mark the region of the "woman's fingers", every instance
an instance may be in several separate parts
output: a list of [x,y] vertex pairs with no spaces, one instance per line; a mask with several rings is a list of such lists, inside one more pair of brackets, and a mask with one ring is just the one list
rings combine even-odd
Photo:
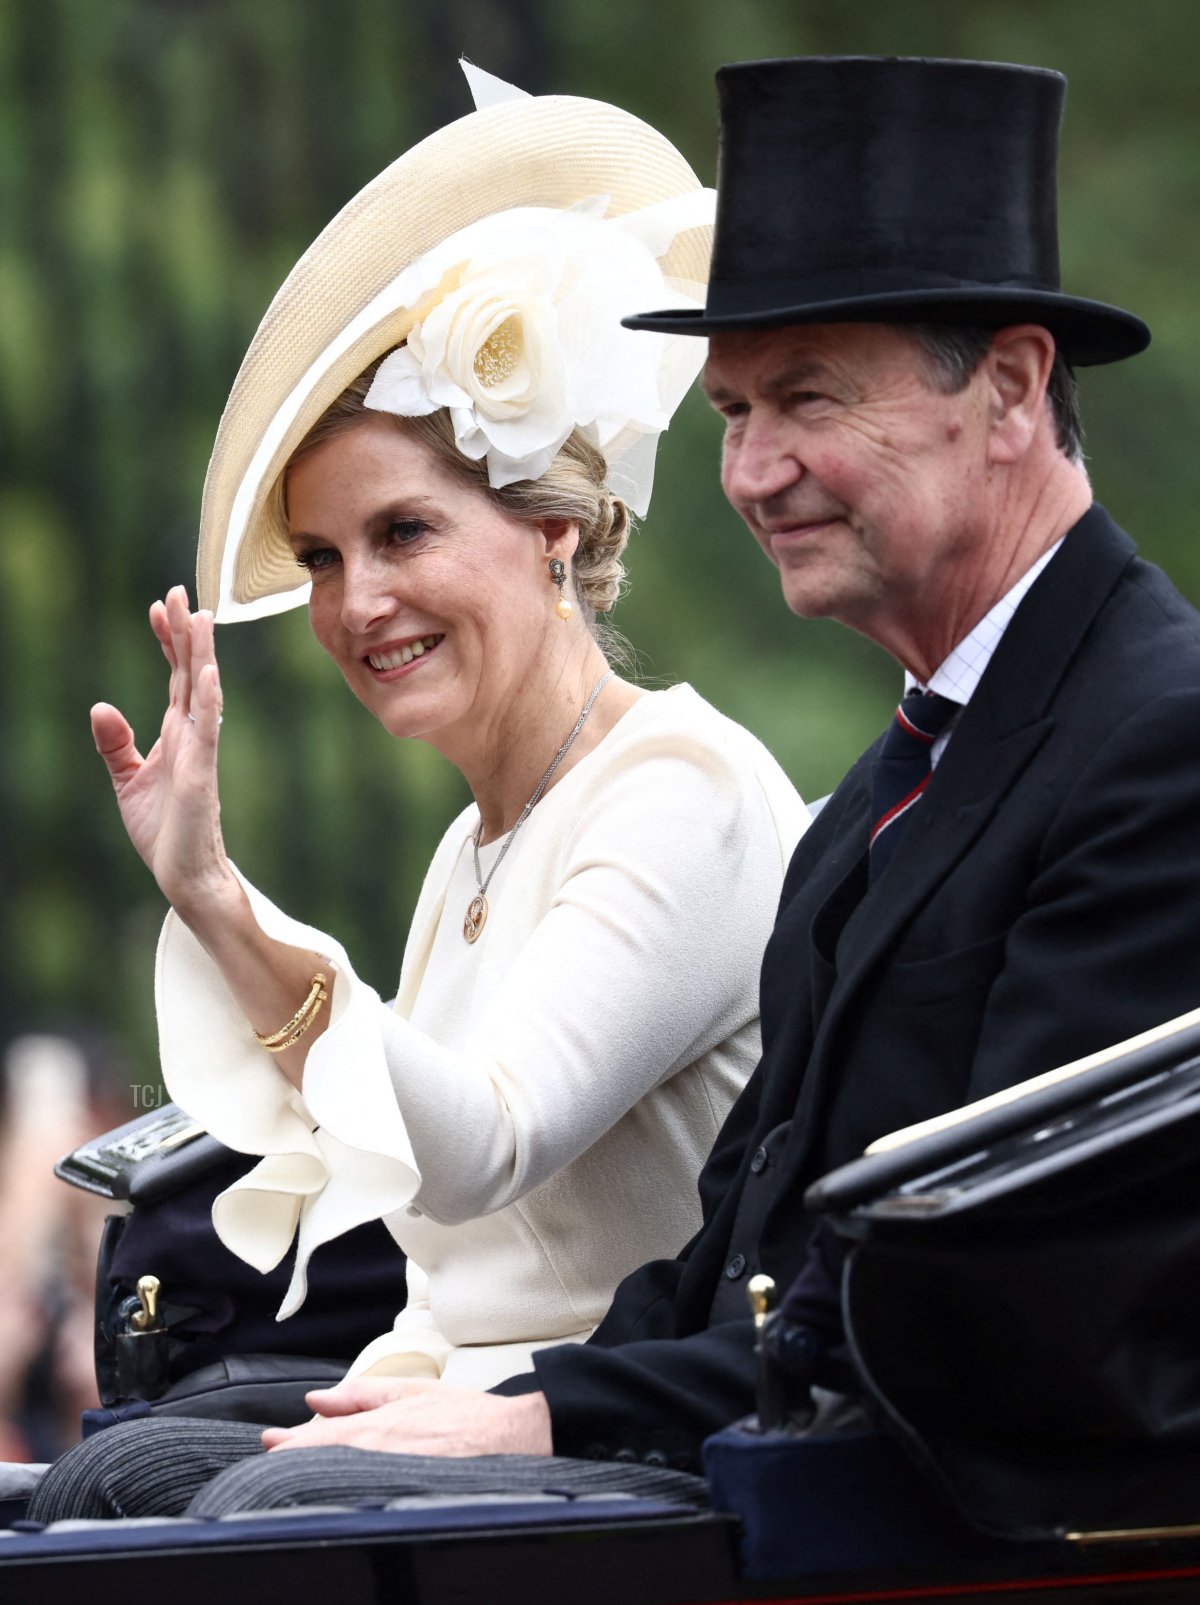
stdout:
[[186,714],[191,710],[192,679],[192,617],[189,609],[186,589],[182,586],[174,586],[166,595],[165,608],[173,666],[171,690],[172,702],[179,712]]
[[217,734],[221,716],[221,690],[213,643],[212,613],[191,613],[185,588],[178,586],[149,608],[150,625],[171,667],[170,703],[163,720],[160,737],[145,758],[138,752],[131,727],[118,709],[104,702],[92,709],[92,727],[96,745],[109,770],[127,833],[168,899],[175,902],[211,885],[223,866],[217,787]]
[[108,769],[114,783],[119,786],[130,778],[141,768],[143,760],[136,747],[132,728],[118,709],[108,703],[98,703],[91,710],[91,725],[95,744]]
[[206,664],[200,671],[192,690],[190,719],[196,735],[202,743],[215,747],[218,739],[218,730],[222,720],[222,700],[218,674],[215,664]]
[[174,671],[176,663],[172,642],[170,625],[168,620],[166,606],[162,600],[156,600],[149,609],[149,618],[151,626],[170,668]]
[[213,614],[203,609],[192,616],[191,625],[193,687],[192,692],[192,711],[198,721],[204,719],[209,734],[214,734],[221,717],[222,695],[215,651]]
[[[151,626],[171,670],[170,698],[171,708],[197,722],[202,715],[209,715],[209,734],[213,733],[220,721],[221,701],[213,634],[213,614],[206,610],[190,612],[186,588],[181,585],[170,588],[164,601],[153,602],[149,612]],[[198,698],[200,676],[207,666],[211,671],[208,676],[209,695]]]
[[189,714],[196,734],[203,743],[215,749],[218,731],[222,718],[222,695],[214,645],[214,622],[212,613],[204,610],[191,616],[190,627],[192,674],[192,688]]

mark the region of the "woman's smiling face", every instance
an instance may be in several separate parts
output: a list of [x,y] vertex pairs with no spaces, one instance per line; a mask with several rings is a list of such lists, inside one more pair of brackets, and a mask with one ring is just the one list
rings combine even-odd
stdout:
[[571,554],[538,526],[517,521],[453,475],[426,445],[406,433],[390,415],[370,414],[297,460],[287,472],[286,494],[290,543],[311,578],[310,619],[317,640],[338,665],[352,691],[394,736],[423,737],[450,752],[472,745],[473,737],[495,726],[528,680],[529,668],[552,628],[564,628],[556,617],[547,557]]

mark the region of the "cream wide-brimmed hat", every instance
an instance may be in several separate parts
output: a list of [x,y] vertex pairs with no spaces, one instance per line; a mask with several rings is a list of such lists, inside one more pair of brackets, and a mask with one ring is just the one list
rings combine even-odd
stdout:
[[[198,602],[223,622],[271,614],[304,603],[308,584],[292,553],[272,491],[292,454],[327,408],[372,363],[407,340],[430,298],[413,305],[413,275],[443,243],[494,215],[535,207],[573,219],[578,212],[608,220],[643,214],[652,221],[641,233],[643,255],[661,271],[663,281],[702,302],[711,246],[711,196],[669,141],[641,120],[603,102],[564,96],[530,97],[468,68],[479,109],[431,135],[400,157],[353,198],[308,248],[276,294],[248,348],[221,419],[204,485],[197,562]],[[693,357],[681,388],[676,357],[670,386],[662,385],[661,415],[649,440],[650,449],[700,364]],[[611,326],[597,332],[609,351],[622,340],[646,341],[619,329],[619,308]],[[440,402],[412,406],[370,402],[396,412],[430,411]],[[671,347],[696,347],[697,342],[661,336]],[[629,429],[613,445],[627,449]],[[649,304],[639,292],[633,313]],[[485,441],[467,454],[482,457]]]

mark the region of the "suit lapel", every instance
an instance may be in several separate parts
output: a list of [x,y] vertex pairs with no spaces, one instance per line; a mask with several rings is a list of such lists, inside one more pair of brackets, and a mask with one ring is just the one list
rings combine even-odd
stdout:
[[818,908],[811,922],[809,946],[812,1029],[815,1036],[836,984],[839,942],[843,933],[864,895],[867,881],[867,842],[870,820],[869,793],[864,789],[861,798],[856,800],[853,827],[844,833],[827,867],[833,887]]

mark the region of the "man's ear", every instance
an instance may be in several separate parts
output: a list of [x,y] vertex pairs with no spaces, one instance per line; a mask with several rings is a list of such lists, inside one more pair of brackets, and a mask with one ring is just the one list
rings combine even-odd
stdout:
[[997,330],[984,362],[989,388],[988,400],[989,460],[998,464],[1012,464],[1026,454],[1034,440],[1044,411],[1043,404],[1056,349],[1054,340],[1049,331],[1037,325],[1016,325]]

